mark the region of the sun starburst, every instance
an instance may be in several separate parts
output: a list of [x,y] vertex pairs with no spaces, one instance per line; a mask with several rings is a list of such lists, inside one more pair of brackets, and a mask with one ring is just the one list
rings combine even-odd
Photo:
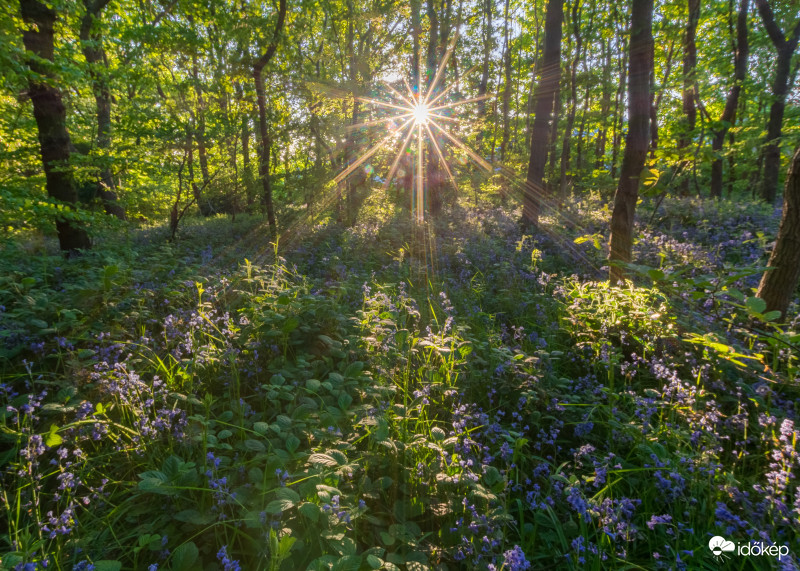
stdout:
[[372,97],[353,96],[357,100],[395,114],[356,125],[352,127],[386,126],[388,133],[363,153],[333,179],[337,184],[343,181],[380,150],[401,141],[383,185],[387,188],[397,173],[402,157],[414,138],[416,145],[416,160],[412,167],[413,186],[411,199],[412,203],[412,215],[417,222],[423,222],[425,215],[425,170],[424,157],[426,148],[432,149],[453,186],[457,190],[456,180],[445,156],[444,142],[448,142],[463,152],[484,170],[491,170],[491,165],[443,126],[441,122],[457,122],[459,120],[441,113],[459,106],[489,98],[489,95],[450,101],[445,99],[458,84],[453,83],[444,89],[439,89],[448,62],[454,51],[458,37],[454,37],[444,55],[436,72],[424,93],[421,87],[415,92],[404,77],[403,82],[407,93],[403,94],[386,81],[384,85],[389,95],[386,100]]

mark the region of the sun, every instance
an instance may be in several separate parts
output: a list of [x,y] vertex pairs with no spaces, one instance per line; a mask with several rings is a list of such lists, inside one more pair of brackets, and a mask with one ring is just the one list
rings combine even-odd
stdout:
[[429,110],[427,105],[423,103],[414,106],[413,116],[416,125],[427,125],[429,118]]
[[418,222],[424,222],[425,184],[423,148],[427,145],[434,150],[453,187],[458,188],[455,179],[437,139],[445,139],[463,152],[483,169],[489,171],[492,167],[487,161],[469,148],[445,128],[442,122],[459,122],[459,120],[438,112],[492,97],[488,94],[471,98],[448,102],[445,98],[459,83],[455,81],[443,90],[436,89],[444,75],[448,60],[453,53],[458,35],[456,34],[442,58],[438,69],[430,82],[427,90],[412,89],[407,80],[403,79],[407,94],[401,93],[387,82],[383,82],[390,95],[387,100],[365,97],[354,94],[353,98],[396,114],[351,126],[351,128],[359,127],[387,125],[387,134],[334,178],[335,184],[339,184],[382,148],[400,145],[384,183],[384,188],[388,187],[398,169],[401,159],[408,149],[412,139],[416,139],[416,165],[412,166],[414,185],[411,198],[412,217]]

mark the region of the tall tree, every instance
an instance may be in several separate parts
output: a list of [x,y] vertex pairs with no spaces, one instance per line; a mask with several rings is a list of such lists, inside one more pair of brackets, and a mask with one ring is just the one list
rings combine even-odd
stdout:
[[503,64],[504,74],[502,104],[502,115],[503,125],[501,145],[501,160],[505,160],[506,156],[506,151],[509,144],[510,130],[509,117],[512,86],[511,79],[512,66],[511,51],[509,36],[510,16],[509,18],[510,0],[506,0],[504,10],[504,31]]
[[[49,197],[71,205],[76,204],[77,194],[73,173],[68,163],[70,152],[70,138],[66,125],[66,111],[60,92],[55,86],[59,82],[54,72],[54,27],[57,16],[55,10],[39,0],[19,0],[22,19],[27,28],[23,32],[23,41],[26,51],[30,53],[26,58],[30,73],[28,77],[28,91],[33,107],[34,116],[37,126],[41,158],[46,177],[46,187]],[[91,242],[85,229],[60,215],[55,221],[61,250],[69,253],[90,248]]]
[[270,154],[272,142],[268,125],[266,97],[264,81],[262,75],[263,70],[270,61],[276,52],[286,16],[287,0],[279,0],[279,6],[277,20],[272,39],[266,50],[253,66],[253,75],[255,86],[259,117],[260,147],[259,174],[263,187],[263,194],[262,199],[267,211],[268,222],[273,240],[277,237],[277,225],[275,217],[270,176]]
[[567,114],[567,118],[562,141],[562,150],[560,160],[559,198],[562,202],[566,198],[568,182],[567,175],[571,154],[572,133],[577,110],[578,101],[577,88],[578,88],[577,73],[579,63],[583,55],[583,37],[581,33],[582,0],[574,0],[571,11],[572,36],[575,40],[575,50],[570,69],[570,79],[569,104]]
[[774,14],[767,0],[755,0],[760,15],[767,32],[777,52],[776,69],[772,84],[772,101],[770,109],[765,145],[763,151],[763,173],[760,194],[762,199],[771,203],[775,201],[777,190],[780,165],[780,145],[782,133],[782,126],[786,100],[789,89],[789,82],[791,70],[791,60],[800,39],[800,19],[796,22],[795,26],[788,39],[776,22]]
[[[530,155],[523,198],[523,210],[522,219],[524,224],[538,225],[539,214],[543,195],[543,180],[546,163],[551,117],[557,95],[560,78],[560,67],[563,12],[563,0],[548,0],[545,19],[545,34],[542,63],[539,67],[540,76],[535,96],[536,100],[534,121],[532,126]],[[557,117],[553,117],[553,121],[557,123]]]
[[788,173],[783,198],[783,210],[777,238],[767,265],[768,269],[761,278],[757,296],[765,300],[767,304],[766,311],[780,311],[782,318],[786,318],[787,309],[796,291],[800,274],[800,146],[795,151]]
[[[685,156],[692,142],[697,120],[696,68],[697,64],[696,33],[700,15],[700,0],[688,0],[688,10],[687,21],[684,33],[683,50],[683,86],[682,97],[683,101],[684,123],[678,143],[678,147],[684,157],[682,163],[685,170],[688,161]],[[689,191],[689,176],[684,176],[681,181],[680,190],[681,194],[688,195]]]
[[[81,21],[79,36],[81,44],[81,49],[88,65],[96,105],[97,127],[97,147],[102,152],[107,153],[111,145],[111,108],[112,102],[107,65],[107,60],[99,27],[103,9],[111,0],[83,0],[85,13]],[[105,212],[122,220],[126,219],[125,209],[118,202],[111,170],[107,164],[100,169],[100,186],[98,194],[103,203]]]
[[653,46],[652,25],[654,0],[632,0],[632,7],[629,55],[630,76],[628,88],[629,111],[628,130],[620,176],[615,196],[611,220],[611,231],[609,256],[610,264],[610,280],[613,285],[625,278],[625,270],[616,262],[630,262],[632,249],[634,217],[638,193],[640,176],[645,164],[649,140],[650,77],[653,70],[652,50]]
[[739,98],[747,73],[749,54],[748,27],[747,20],[749,8],[749,0],[741,0],[737,17],[736,36],[734,42],[734,74],[733,83],[728,94],[723,112],[720,118],[719,125],[713,132],[712,149],[715,155],[712,164],[710,193],[712,197],[720,198],[722,193],[723,177],[723,159],[721,155],[726,135],[735,120],[736,112],[739,105]]

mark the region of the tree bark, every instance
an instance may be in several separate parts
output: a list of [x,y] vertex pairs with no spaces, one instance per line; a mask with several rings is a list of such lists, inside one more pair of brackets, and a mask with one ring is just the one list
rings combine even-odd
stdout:
[[571,155],[571,140],[577,109],[577,71],[582,52],[583,40],[580,29],[582,13],[581,0],[575,0],[571,12],[572,33],[575,40],[575,53],[571,63],[570,80],[569,105],[567,115],[567,120],[562,142],[562,151],[560,159],[559,198],[562,202],[566,198],[568,183],[568,172]]
[[[490,62],[492,38],[492,0],[485,0],[484,5],[484,13],[485,19],[483,52],[482,71],[481,79],[478,88],[478,97],[484,97],[488,91],[488,85]],[[483,119],[486,115],[486,99],[479,99],[477,106],[478,118]],[[483,135],[481,130],[478,135],[478,145],[480,150]]]
[[277,49],[286,14],[287,0],[280,0],[277,20],[272,39],[265,52],[255,63],[253,69],[253,75],[256,91],[259,116],[260,148],[259,173],[263,187],[262,201],[267,211],[268,222],[272,238],[277,239],[277,225],[275,217],[270,176],[270,161],[271,139],[268,127],[267,108],[264,82],[262,76],[263,69],[269,62]]
[[651,93],[651,98],[653,101],[651,108],[650,129],[651,134],[650,147],[650,158],[654,160],[656,151],[658,148],[659,135],[658,116],[658,112],[666,87],[668,81],[671,74],[672,62],[672,58],[674,50],[674,42],[671,42],[667,54],[664,74],[657,97],[655,94],[656,88],[654,84]]
[[[427,184],[427,191],[426,195],[430,214],[435,217],[441,213],[442,205],[442,172],[438,156],[430,144],[428,145],[426,162]],[[439,52],[439,32],[440,24],[435,5],[435,0],[427,0],[427,14],[429,22],[429,38],[426,56],[426,74],[428,81],[426,93],[432,90],[436,72],[438,68],[437,59]],[[438,86],[444,82],[440,80]]]
[[[66,126],[66,111],[59,91],[54,85],[58,82],[52,68],[54,60],[54,27],[57,12],[38,0],[20,0],[21,17],[27,28],[23,32],[23,41],[26,49],[33,57],[27,56],[27,64],[32,73],[28,80],[28,89],[37,126],[41,157],[46,177],[46,188],[49,197],[73,206],[78,198],[72,170],[69,166],[70,138]],[[79,225],[62,217],[56,217],[56,226],[61,250],[71,254],[80,249],[87,249],[92,246],[87,232]]]
[[782,319],[786,319],[789,305],[796,291],[800,274],[800,146],[795,151],[788,173],[783,198],[783,212],[775,245],[766,266],[773,269],[764,272],[756,295],[767,302],[766,311],[780,311]]
[[[202,179],[202,189],[207,189],[210,179],[205,131],[205,106],[202,88],[199,76],[199,71],[196,53],[192,55],[192,73],[193,85],[197,101],[194,137],[197,141],[198,153]],[[210,216],[214,209],[209,201],[198,198],[198,206],[203,216]]]
[[[683,110],[685,117],[678,143],[679,152],[684,157],[682,163],[685,171],[688,160],[685,155],[692,142],[694,130],[696,126],[697,114],[695,86],[696,82],[695,78],[697,61],[696,42],[696,32],[700,14],[700,0],[688,0],[688,11],[687,22],[684,34],[683,57]],[[686,197],[689,193],[689,176],[683,175],[679,187],[680,194]]]
[[[100,19],[103,8],[108,4],[110,0],[83,0],[86,11],[82,20],[79,34],[82,52],[87,62],[92,83],[92,89],[96,104],[96,111],[98,127],[97,138],[97,147],[106,153],[111,146],[111,94],[108,78],[108,73],[105,54],[100,33],[96,30],[95,25]],[[119,204],[112,173],[109,167],[105,166],[100,171],[100,186],[98,194],[103,203],[106,213],[124,221],[127,217],[124,208]]]
[[504,76],[504,87],[502,101],[502,113],[503,125],[500,156],[501,160],[505,160],[510,136],[510,127],[509,118],[511,89],[512,91],[511,79],[512,65],[509,34],[509,16],[510,0],[505,0],[504,17],[504,47],[503,54]]
[[609,257],[610,265],[610,280],[613,285],[625,279],[625,270],[615,262],[631,262],[634,216],[638,193],[640,176],[645,164],[649,140],[650,77],[653,69],[652,52],[653,38],[652,34],[653,0],[632,0],[631,35],[629,53],[630,78],[628,90],[629,110],[628,130],[619,183],[616,191],[611,221],[611,232]]
[[726,135],[735,120],[740,93],[747,74],[749,49],[747,18],[749,9],[749,0],[741,0],[737,18],[737,30],[735,43],[734,64],[734,80],[726,100],[725,106],[720,121],[720,127],[713,132],[712,149],[715,156],[712,164],[710,193],[711,197],[721,198],[723,182],[723,159],[721,155]]
[[[622,125],[624,121],[622,110],[624,107],[624,98],[627,87],[628,75],[628,61],[625,40],[623,36],[624,31],[619,28],[617,37],[620,45],[619,69],[620,79],[619,86],[616,93],[614,115],[611,166],[610,172],[612,179],[617,177],[618,159],[621,147],[622,137]],[[624,22],[620,27],[624,29]],[[615,14],[617,13],[615,4]]]
[[601,37],[601,51],[604,56],[604,66],[602,78],[602,96],[600,106],[601,117],[600,118],[600,131],[596,141],[594,169],[600,169],[604,167],[605,160],[608,124],[608,116],[611,106],[611,69],[612,61],[611,57],[612,53],[610,42]]
[[800,19],[795,25],[790,38],[786,39],[785,35],[775,21],[774,15],[767,0],[755,0],[762,20],[770,38],[777,51],[776,70],[772,85],[772,100],[767,127],[767,134],[763,154],[764,160],[760,191],[761,198],[766,202],[773,203],[776,197],[780,166],[780,145],[782,133],[782,125],[786,99],[789,89],[789,81],[792,57],[797,47],[800,36]]
[[[535,113],[531,137],[531,149],[523,198],[523,225],[538,225],[542,199],[544,198],[543,180],[546,163],[551,114],[558,91],[560,76],[561,42],[563,15],[563,0],[548,0],[545,19],[545,33],[543,53],[539,81],[535,96]],[[557,123],[557,117],[553,117],[553,121]]]

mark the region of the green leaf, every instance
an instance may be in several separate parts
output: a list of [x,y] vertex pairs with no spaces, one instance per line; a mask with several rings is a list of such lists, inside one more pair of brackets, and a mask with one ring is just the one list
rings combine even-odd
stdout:
[[303,516],[307,518],[313,522],[317,522],[321,513],[320,509],[318,505],[310,502],[306,502],[301,505],[298,510]]
[[246,439],[244,443],[245,448],[251,451],[258,452],[266,452],[266,447],[264,443],[260,441],[252,439]]
[[94,567],[95,571],[120,571],[122,567],[122,562],[115,560],[100,560],[94,562]]
[[57,433],[59,427],[53,423],[45,439],[45,443],[48,447],[52,447],[59,446],[63,441],[62,437]]
[[344,377],[357,377],[364,367],[364,363],[360,361],[356,361],[348,365],[344,373]]
[[333,467],[338,465],[337,461],[333,458],[326,454],[316,453],[309,456],[309,461],[311,464],[323,466],[328,467]]
[[762,317],[765,322],[769,322],[774,321],[780,318],[781,316],[781,312],[776,310],[775,310],[764,313]]
[[194,568],[194,567],[199,555],[199,551],[195,543],[190,541],[179,546],[172,552],[172,571],[188,571]]
[[341,392],[338,398],[338,404],[341,409],[345,411],[349,408],[353,401],[353,399],[350,395],[345,392]]
[[270,429],[270,425],[265,422],[255,422],[253,425],[253,430],[258,433],[262,435],[266,435]]
[[294,453],[298,449],[301,442],[296,436],[290,435],[285,442],[286,448],[290,453]]
[[286,487],[281,487],[276,491],[276,495],[278,499],[282,499],[290,501],[294,504],[300,501],[300,497],[298,493],[294,490],[290,488]]
[[266,506],[265,511],[270,514],[275,515],[285,511],[287,511],[293,507],[294,503],[289,500],[285,499],[279,499],[272,501]]
[[745,300],[745,304],[749,311],[753,313],[763,313],[767,306],[766,302],[762,299],[757,297],[749,297]]

